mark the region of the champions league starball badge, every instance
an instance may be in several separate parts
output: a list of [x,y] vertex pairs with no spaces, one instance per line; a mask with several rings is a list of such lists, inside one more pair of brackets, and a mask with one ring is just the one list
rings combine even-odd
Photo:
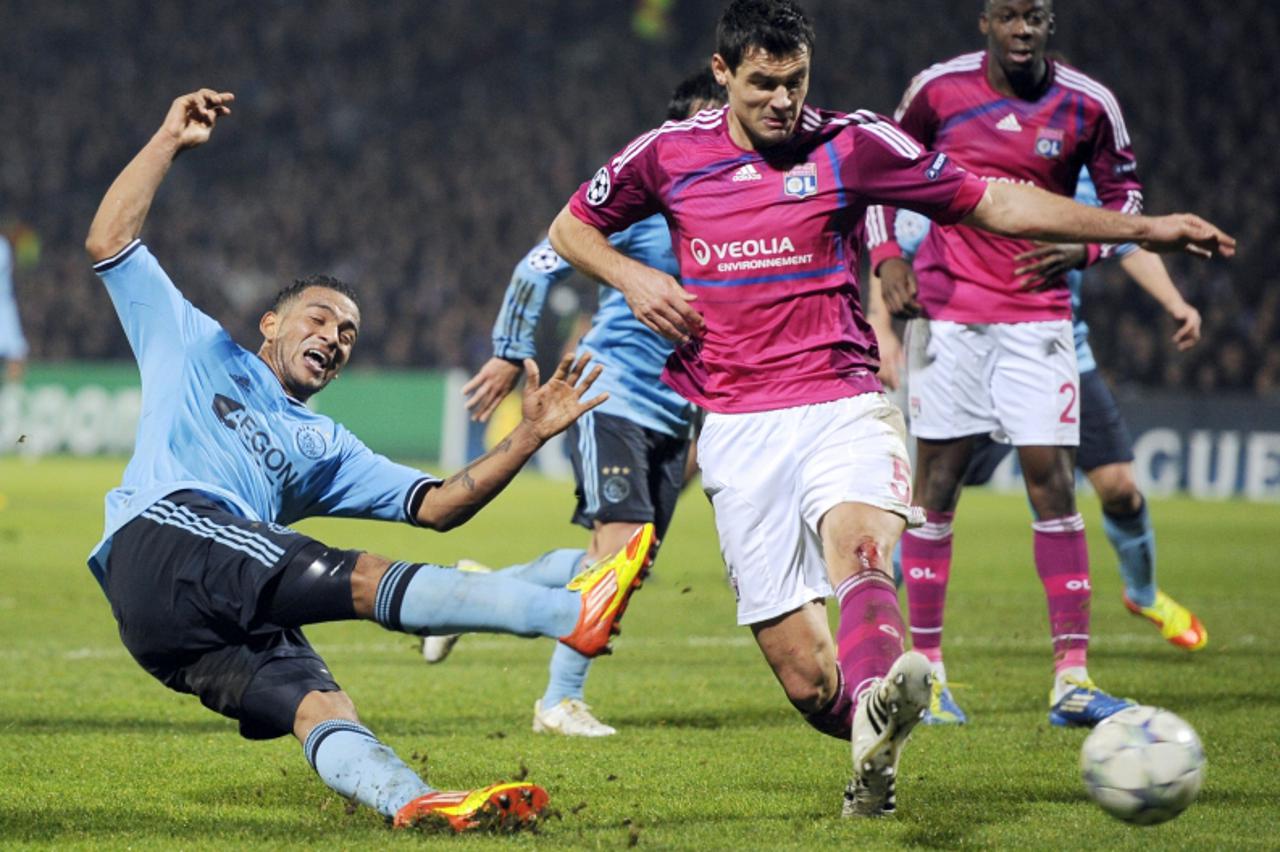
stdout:
[[528,256],[527,263],[534,270],[541,273],[549,273],[555,270],[560,264],[561,260],[557,253],[549,246],[543,245]]
[[597,206],[604,202],[609,196],[611,189],[611,180],[607,166],[603,166],[594,174],[586,194],[586,199],[589,204]]

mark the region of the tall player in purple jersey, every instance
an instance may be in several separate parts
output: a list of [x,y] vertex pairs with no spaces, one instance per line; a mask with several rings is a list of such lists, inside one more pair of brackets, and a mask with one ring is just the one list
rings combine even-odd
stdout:
[[[1069,287],[1060,274],[1049,287],[1031,286],[1030,277],[1039,268],[1031,242],[994,235],[961,224],[931,228],[916,257],[914,276],[893,239],[894,210],[870,211],[866,228],[888,309],[912,317],[908,345],[908,402],[917,443],[916,498],[926,511],[926,524],[903,537],[902,562],[909,599],[913,645],[934,663],[935,691],[946,690],[941,647],[944,602],[952,555],[952,523],[976,437],[989,434],[1016,446],[1033,511],[1034,561],[1047,596],[1054,660],[1049,719],[1055,725],[1092,725],[1128,704],[1095,688],[1086,666],[1091,594],[1084,526],[1074,498],[1074,459],[1079,440],[1079,377],[1073,342]],[[1107,88],[1074,68],[1045,56],[1053,24],[1052,0],[988,0],[978,22],[988,47],[933,66],[914,78],[895,114],[903,128],[927,146],[937,148],[992,186],[1033,186],[1068,197],[1074,195],[1081,166],[1087,166],[1103,208],[1137,215],[1143,201],[1129,136],[1116,99]],[[1090,246],[1085,265],[1107,255],[1111,249]]]
[[[1202,253],[1231,252],[1233,241],[1193,215],[1141,219],[1088,208],[1032,188],[988,185],[957,167],[949,156],[925,150],[890,120],[869,112],[836,113],[805,106],[815,33],[802,10],[792,0],[734,0],[720,18],[712,70],[728,94],[729,106],[659,127],[632,142],[582,186],[551,226],[551,244],[565,260],[622,291],[637,318],[678,343],[663,380],[709,413],[697,448],[738,610],[793,704],[819,731],[852,740],[854,775],[843,800],[846,815],[875,816],[894,811],[898,753],[930,698],[931,671],[925,656],[903,652],[903,626],[888,557],[911,512],[910,476],[902,416],[881,393],[875,339],[861,312],[856,274],[867,205],[896,203],[948,223],[962,221],[1014,235],[1068,241],[1140,240],[1166,248],[1194,245]],[[615,251],[605,236],[657,212],[667,217],[684,284]],[[822,601],[834,590],[841,606],[837,640],[833,643]]]

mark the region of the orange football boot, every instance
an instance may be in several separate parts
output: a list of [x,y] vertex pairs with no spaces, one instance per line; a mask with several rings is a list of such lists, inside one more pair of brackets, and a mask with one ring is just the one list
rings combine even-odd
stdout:
[[655,528],[651,522],[639,527],[620,552],[585,569],[566,585],[567,589],[581,592],[582,604],[579,618],[573,631],[569,635],[559,637],[559,641],[590,658],[610,651],[608,644],[611,637],[621,632],[619,624],[632,592],[641,587],[645,575],[652,562]]
[[549,797],[544,789],[536,785],[520,782],[504,782],[469,791],[435,791],[419,797],[409,802],[398,811],[393,822],[394,828],[410,828],[422,825],[447,825],[456,833],[474,830],[501,832],[513,832],[534,828],[546,809]]

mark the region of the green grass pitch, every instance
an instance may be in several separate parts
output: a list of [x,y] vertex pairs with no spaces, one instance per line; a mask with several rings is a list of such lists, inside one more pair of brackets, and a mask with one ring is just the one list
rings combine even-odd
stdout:
[[[776,849],[935,847],[1196,849],[1280,847],[1280,666],[1276,662],[1280,506],[1153,500],[1163,585],[1203,616],[1211,644],[1196,656],[1171,647],[1119,605],[1120,585],[1092,498],[1081,498],[1089,530],[1095,591],[1091,673],[1108,690],[1172,709],[1198,728],[1208,754],[1207,781],[1197,804],[1171,824],[1139,830],[1117,822],[1087,801],[1076,768],[1083,732],[1052,729],[1045,719],[1050,660],[1044,599],[1032,566],[1028,513],[1021,497],[970,492],[959,515],[947,629],[948,669],[972,724],[962,729],[919,729],[903,758],[898,817],[871,823],[839,820],[840,793],[851,771],[846,746],[809,730],[786,702],[745,629],[736,627],[708,506],[698,493],[686,494],[653,579],[632,603],[615,656],[596,661],[587,699],[621,734],[603,741],[564,740],[530,733],[531,707],[543,688],[550,642],[498,637],[467,637],[441,667],[422,664],[414,640],[368,624],[325,625],[307,631],[370,726],[441,788],[469,787],[522,773],[548,788],[558,814],[536,835],[439,839],[390,832],[372,811],[350,809],[314,777],[292,738],[256,744],[239,739],[233,724],[151,681],[122,650],[105,600],[83,564],[100,531],[103,493],[120,478],[120,461],[4,459],[0,467],[0,845],[69,848],[352,848],[454,843],[467,848],[625,848]],[[465,555],[497,566],[585,540],[568,522],[571,487],[525,475],[464,529],[443,536],[396,525],[341,521],[309,522],[302,529],[335,545],[364,548],[405,559],[448,563]]]

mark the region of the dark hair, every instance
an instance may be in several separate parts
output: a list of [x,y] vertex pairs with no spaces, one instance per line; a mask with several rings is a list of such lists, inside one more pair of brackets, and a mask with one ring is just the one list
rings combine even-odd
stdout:
[[734,0],[725,9],[718,24],[716,52],[722,57],[731,72],[735,71],[749,48],[757,47],[774,57],[784,57],[804,49],[812,53],[815,43],[815,34],[812,24],[800,6],[791,0]]
[[309,287],[321,287],[335,291],[345,296],[359,307],[359,299],[353,288],[345,282],[335,277],[321,274],[312,274],[295,280],[289,285],[277,292],[273,298],[269,310],[277,312],[287,303],[294,299]]
[[678,84],[673,93],[667,107],[667,120],[680,121],[690,117],[691,108],[699,102],[709,105],[723,104],[726,100],[725,90],[716,80],[710,67],[706,66],[698,71],[688,76]]

